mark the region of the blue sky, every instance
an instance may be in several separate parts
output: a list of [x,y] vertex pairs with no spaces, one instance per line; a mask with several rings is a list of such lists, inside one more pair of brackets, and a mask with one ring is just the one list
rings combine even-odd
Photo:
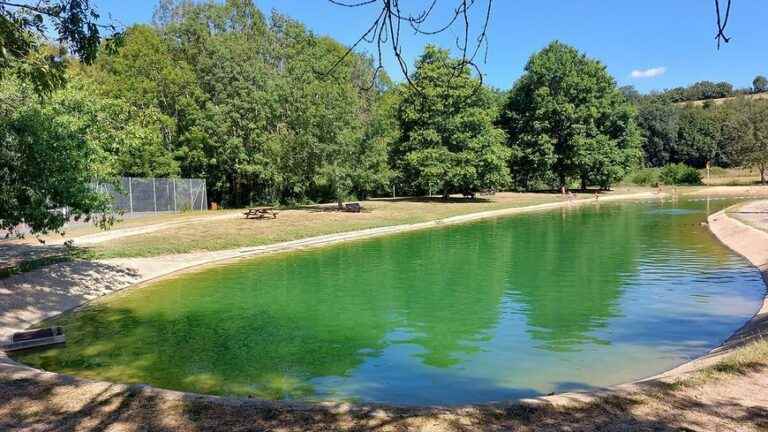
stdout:
[[[717,50],[714,38],[715,21],[713,0],[645,0],[641,1],[571,0],[537,0],[531,1],[495,0],[489,35],[489,48],[486,62],[479,65],[488,83],[500,88],[509,88],[520,75],[530,55],[555,39],[573,45],[591,57],[601,60],[620,85],[630,84],[643,91],[686,85],[701,80],[728,81],[739,87],[748,87],[756,74],[768,74],[768,4],[763,0],[735,0],[728,29],[733,41]],[[265,12],[275,9],[301,21],[317,34],[328,35],[346,44],[352,44],[370,25],[376,12],[374,7],[351,9],[334,6],[326,0],[256,0],[256,4]],[[150,21],[157,0],[94,0],[103,16],[110,15],[117,21],[126,25]],[[456,33],[445,33],[433,38],[408,36],[404,38],[404,51],[411,62],[428,42],[447,47],[455,46]],[[390,55],[385,60],[385,65],[393,78],[400,79],[401,75]],[[454,5],[456,0],[438,0],[438,4]],[[415,4],[427,3],[423,0],[406,0]]]

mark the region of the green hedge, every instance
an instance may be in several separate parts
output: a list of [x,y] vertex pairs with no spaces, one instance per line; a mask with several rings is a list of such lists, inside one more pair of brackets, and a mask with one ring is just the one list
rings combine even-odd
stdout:
[[697,185],[702,184],[702,180],[700,172],[695,168],[682,164],[671,164],[660,169],[660,179],[662,183],[669,185]]

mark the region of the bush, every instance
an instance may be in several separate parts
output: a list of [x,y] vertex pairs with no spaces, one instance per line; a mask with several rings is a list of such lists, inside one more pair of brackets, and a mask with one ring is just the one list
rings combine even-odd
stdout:
[[659,181],[659,168],[643,168],[636,171],[629,176],[629,182],[636,185],[643,186],[654,186],[658,185]]
[[702,183],[701,175],[697,169],[683,164],[671,164],[662,168],[660,174],[660,179],[662,183],[669,185],[697,185]]

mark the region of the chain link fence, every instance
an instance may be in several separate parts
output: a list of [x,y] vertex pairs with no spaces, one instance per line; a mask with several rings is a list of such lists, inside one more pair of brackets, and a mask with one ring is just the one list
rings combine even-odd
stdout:
[[193,210],[207,210],[207,204],[206,183],[204,179],[182,178],[144,178],[122,177],[114,184],[100,184],[96,185],[97,190],[109,194],[113,199],[114,210],[122,210],[124,214],[133,216],[141,214],[167,212],[177,212]]

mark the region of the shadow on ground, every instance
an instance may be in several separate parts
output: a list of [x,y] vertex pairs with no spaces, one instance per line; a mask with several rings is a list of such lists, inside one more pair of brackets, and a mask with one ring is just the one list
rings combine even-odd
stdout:
[[[613,391],[590,401],[581,401],[575,395],[573,401],[554,404],[539,402],[473,407],[445,408],[400,408],[335,404],[309,406],[242,399],[228,399],[171,392],[138,385],[131,386],[94,382],[3,364],[0,368],[0,429],[11,431],[25,430],[108,431],[206,431],[210,430],[249,431],[283,430],[288,431],[316,431],[339,430],[374,431],[424,430],[443,431],[493,431],[510,430],[533,431],[588,430],[623,431],[764,430],[768,427],[768,409],[731,398],[708,398],[706,386],[689,392],[685,386],[655,382],[640,385],[640,390]],[[764,365],[747,373],[751,375],[766,372]]]
[[140,278],[136,271],[113,265],[89,261],[76,260],[50,265],[30,273],[17,274],[0,280],[0,344],[12,334],[53,315],[69,310],[82,304],[130,285]]

